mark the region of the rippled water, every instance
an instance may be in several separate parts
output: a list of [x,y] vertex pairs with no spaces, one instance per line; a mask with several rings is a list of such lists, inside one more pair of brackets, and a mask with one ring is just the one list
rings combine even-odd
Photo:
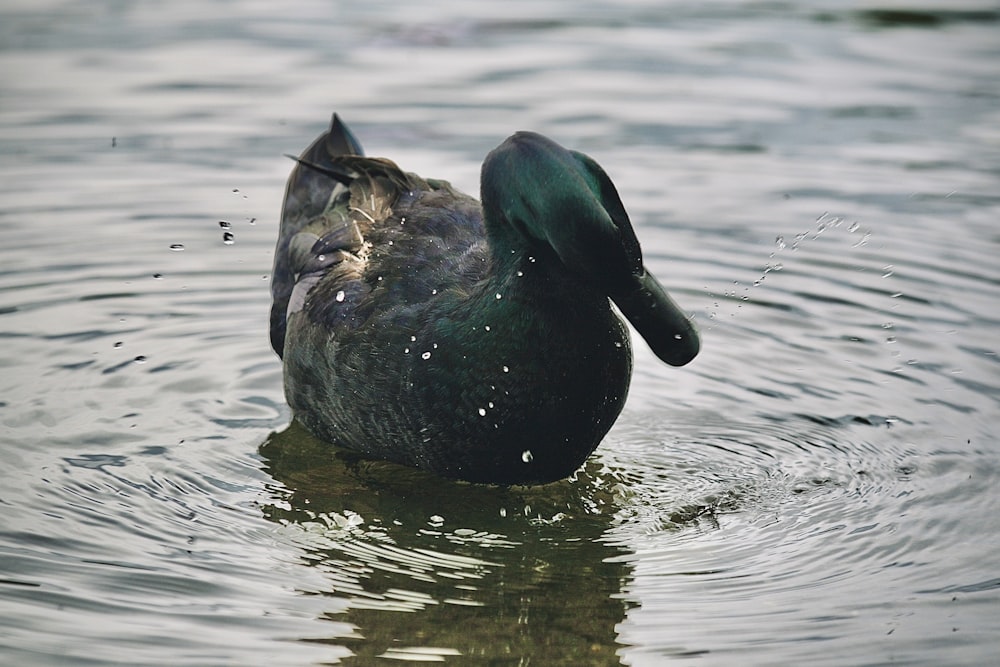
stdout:
[[[435,660],[464,665],[656,665],[687,658],[701,664],[986,664],[1000,648],[1000,365],[997,358],[1000,228],[1000,7],[990,2],[588,2],[420,3],[72,2],[7,2],[0,11],[0,555],[0,661],[9,664],[380,664]],[[598,452],[575,479],[534,489],[475,487],[337,454],[289,424],[278,364],[267,345],[268,270],[288,161],[321,131],[336,108],[370,151],[475,192],[481,156],[516,128],[541,131],[596,158],[618,185],[652,268],[701,325],[704,353],[684,370],[664,368],[638,340],[635,377],[627,409]]]

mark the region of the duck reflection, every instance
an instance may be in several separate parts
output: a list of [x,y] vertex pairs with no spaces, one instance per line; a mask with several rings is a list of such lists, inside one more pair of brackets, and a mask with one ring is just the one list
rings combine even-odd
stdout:
[[273,501],[262,509],[268,518],[283,525],[304,550],[304,562],[322,570],[329,580],[328,590],[308,592],[329,597],[330,638],[310,639],[344,647],[353,654],[343,664],[369,664],[372,657],[454,661],[463,664],[601,665],[618,664],[616,630],[630,604],[621,595],[631,567],[620,558],[622,550],[601,540],[613,519],[620,482],[615,472],[591,461],[571,479],[539,487],[498,487],[447,481],[421,471],[389,463],[364,460],[315,439],[294,421],[285,431],[272,434],[260,448],[268,472],[281,484],[273,487]]

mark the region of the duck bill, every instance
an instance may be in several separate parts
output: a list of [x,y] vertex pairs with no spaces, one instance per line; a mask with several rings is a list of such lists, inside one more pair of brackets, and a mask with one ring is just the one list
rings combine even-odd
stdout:
[[637,276],[632,276],[627,285],[610,296],[622,313],[640,334],[659,359],[673,366],[687,365],[698,353],[700,348],[699,334],[693,323],[674,301],[655,277],[649,271]]

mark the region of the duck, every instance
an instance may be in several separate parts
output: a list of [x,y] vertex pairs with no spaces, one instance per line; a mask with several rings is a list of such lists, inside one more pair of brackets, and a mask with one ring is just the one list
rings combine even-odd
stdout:
[[295,419],[317,438],[367,459],[383,460],[428,471],[441,478],[502,486],[543,484],[570,477],[596,449],[625,407],[634,359],[626,318],[660,360],[675,367],[687,364],[700,352],[700,338],[694,323],[644,265],[640,245],[615,185],[595,160],[532,131],[517,131],[484,157],[480,177],[480,202],[444,181],[405,172],[388,158],[366,157],[359,141],[335,112],[329,128],[297,157],[287,182],[271,278],[270,342],[283,364],[284,393]]

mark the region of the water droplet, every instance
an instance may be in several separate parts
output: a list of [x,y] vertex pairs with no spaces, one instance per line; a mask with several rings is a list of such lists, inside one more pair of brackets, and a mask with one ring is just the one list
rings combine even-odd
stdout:
[[426,360],[430,358],[431,357],[431,353],[430,351],[426,351],[421,355],[422,359]]
[[616,348],[622,348],[623,346],[624,345],[620,342],[616,341],[614,344]]
[[535,257],[529,255],[528,260],[531,263],[535,263],[536,261]]
[[123,342],[119,341],[117,342],[115,342],[113,346],[116,349],[118,349],[122,347],[123,346]]
[[523,277],[523,271],[520,271],[520,270],[516,272],[517,277]]
[[155,279],[159,280],[163,278],[163,275],[160,273],[154,273],[152,277]]
[[335,298],[337,302],[343,302],[345,298],[345,293],[342,289],[336,294]]
[[509,369],[510,370],[508,366],[504,365],[502,368],[502,369],[504,373],[509,373]]
[[507,512],[506,508],[501,507],[499,510],[499,516],[503,518],[507,516]]
[[252,217],[248,219],[248,223],[253,226],[256,222],[256,217]]
[[492,409],[495,407],[493,402],[488,402],[488,408]]
[[408,354],[410,352],[410,348],[409,347],[405,347],[407,348],[404,348],[404,354]]
[[410,339],[412,343],[413,342],[416,342],[417,339],[415,335],[411,335]]
[[502,299],[502,294],[500,293],[496,293],[495,298],[498,300]]
[[521,458],[524,463],[529,463],[533,460],[533,456],[531,450],[524,450],[522,453]]
[[226,245],[233,245],[235,241],[234,240],[234,236],[232,232],[223,232],[223,243]]
[[484,328],[485,331],[490,331],[491,329],[490,325],[485,325]]
[[141,364],[146,363],[147,359],[148,358],[144,355],[137,355],[134,359],[134,363]]
[[479,407],[478,412],[481,417],[485,417],[487,413],[487,410],[484,408],[480,408]]
[[232,226],[231,222],[223,220],[218,221],[219,227],[225,230],[231,228]]
[[432,345],[432,349],[436,349],[438,348],[438,344],[437,343],[433,343]]
[[176,252],[183,251],[185,248],[184,244],[176,243],[171,245],[170,244],[169,249]]
[[436,295],[438,292],[438,290],[436,289],[432,289],[432,295]]

